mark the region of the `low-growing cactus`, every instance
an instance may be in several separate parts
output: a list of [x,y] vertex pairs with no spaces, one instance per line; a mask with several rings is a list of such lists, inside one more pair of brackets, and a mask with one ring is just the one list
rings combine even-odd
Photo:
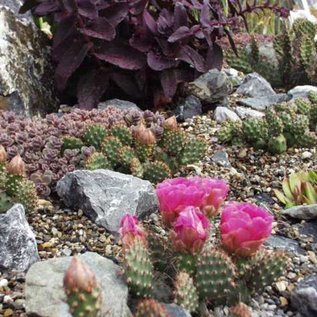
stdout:
[[[294,101],[280,103],[267,109],[263,118],[248,118],[243,121],[241,129],[241,124],[234,121],[228,121],[224,123],[218,132],[218,138],[220,142],[232,144],[247,143],[257,149],[263,149],[273,154],[280,154],[286,151],[290,147],[310,148],[317,144],[316,126],[317,122],[317,104],[312,103],[309,99],[298,98]],[[314,99],[314,95],[311,93],[311,99]],[[236,141],[238,137],[239,142]]]
[[10,208],[14,203],[22,203],[27,211],[33,211],[37,207],[38,199],[36,188],[34,182],[26,179],[25,174],[25,164],[20,156],[16,156],[8,163],[5,161],[7,156],[4,149],[1,145],[0,148],[0,212],[4,212]]
[[94,124],[87,127],[83,135],[83,139],[86,145],[90,146],[94,146],[96,150],[100,150],[101,148],[101,144],[108,133],[107,134],[107,129],[103,126],[99,124]]
[[111,164],[110,163],[105,155],[99,152],[95,152],[86,160],[85,164],[85,168],[89,170],[102,169],[107,169],[111,168]]
[[65,292],[67,296],[67,303],[69,307],[69,311],[73,317],[97,317],[101,316],[101,293],[100,288],[97,283],[96,278],[94,274],[87,265],[82,262],[78,257],[74,257],[71,262],[70,266],[65,273],[63,283]]
[[165,307],[154,299],[147,299],[140,301],[137,307],[136,314],[135,312],[135,317],[169,317],[169,315]]

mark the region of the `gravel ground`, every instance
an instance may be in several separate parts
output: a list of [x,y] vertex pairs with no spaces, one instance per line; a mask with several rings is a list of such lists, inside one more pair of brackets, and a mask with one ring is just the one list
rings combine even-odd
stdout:
[[[290,149],[287,153],[277,156],[272,156],[260,151],[255,151],[251,148],[228,147],[217,144],[216,133],[219,127],[211,118],[212,112],[207,115],[198,117],[184,122],[183,127],[192,134],[199,135],[207,140],[209,144],[208,154],[205,160],[195,165],[191,165],[182,171],[181,175],[207,175],[225,178],[230,184],[231,189],[229,199],[244,201],[255,202],[268,208],[274,213],[276,220],[272,233],[295,240],[301,252],[291,257],[291,261],[284,276],[271,287],[267,287],[265,292],[260,296],[254,298],[252,302],[253,317],[294,316],[300,316],[291,308],[289,300],[290,292],[295,286],[298,280],[305,276],[317,271],[316,245],[317,233],[315,238],[301,234],[301,228],[305,226],[305,222],[296,222],[280,215],[281,208],[274,196],[272,189],[279,188],[284,176],[294,171],[307,168],[317,168],[317,156],[316,149],[302,149],[296,150]],[[67,256],[88,251],[94,251],[104,256],[120,258],[121,250],[120,245],[113,236],[108,234],[103,228],[98,227],[83,215],[81,211],[75,212],[64,208],[54,201],[52,206],[43,208],[29,215],[29,222],[33,229],[37,239],[40,257],[46,259],[54,257]],[[13,273],[0,275],[0,317],[17,316],[25,316],[24,309],[25,298],[23,294],[25,274]],[[218,307],[214,312],[210,312],[210,316],[229,316],[229,307]],[[155,216],[150,219],[155,223],[159,221],[159,217]]]

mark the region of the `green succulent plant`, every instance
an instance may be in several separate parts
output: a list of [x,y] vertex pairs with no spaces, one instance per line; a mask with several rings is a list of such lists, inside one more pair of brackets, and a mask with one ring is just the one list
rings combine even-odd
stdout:
[[274,192],[277,198],[288,208],[298,205],[309,204],[313,204],[317,203],[317,171],[301,171],[296,173],[292,173],[289,177],[284,179],[282,183],[282,193],[280,190],[274,189]]

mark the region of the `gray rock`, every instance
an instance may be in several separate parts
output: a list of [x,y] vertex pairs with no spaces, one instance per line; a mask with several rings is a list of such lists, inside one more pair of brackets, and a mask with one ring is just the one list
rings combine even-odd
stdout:
[[164,304],[165,307],[169,316],[170,317],[191,317],[191,315],[188,311],[181,307],[175,304]]
[[[72,257],[62,257],[39,262],[33,265],[29,270],[26,276],[25,290],[26,304],[26,314],[44,317],[72,317],[68,312],[68,306],[66,303],[66,297],[63,288],[63,279],[65,272],[69,266]],[[89,252],[78,256],[90,267],[90,269],[94,272],[102,290],[102,317],[125,317],[132,316],[127,305],[128,295],[128,290],[127,286],[123,281],[118,274],[120,268],[110,260],[102,257],[96,253]]]
[[317,243],[317,220],[313,221],[305,222],[304,225],[303,223],[299,231],[300,233],[301,234],[308,235],[312,236],[314,244],[315,243]]
[[120,221],[123,215],[128,212],[136,215],[142,218],[158,209],[158,204],[156,195],[153,187],[149,181],[146,181],[130,175],[123,174],[109,170],[97,170],[91,171],[81,170],[77,170],[67,174],[57,183],[57,192],[67,206],[76,209],[82,209],[86,215],[98,224],[115,234],[118,232]]
[[216,151],[211,158],[214,162],[221,166],[227,167],[231,167],[231,164],[229,160],[228,155],[225,151]]
[[53,70],[50,58],[50,51],[44,34],[35,26],[31,14],[19,15],[18,11],[23,2],[20,0],[3,0],[0,4],[0,108],[29,116],[34,115],[39,113],[44,114],[57,108],[57,99],[55,94],[53,78]]
[[98,109],[101,110],[103,110],[110,106],[118,108],[120,110],[126,110],[135,109],[141,111],[141,109],[134,103],[129,101],[117,99],[113,99],[102,102],[101,101],[98,105]]
[[274,249],[286,251],[296,254],[304,254],[306,253],[304,249],[300,247],[298,242],[297,241],[283,236],[276,235],[272,235],[266,240],[265,245],[268,247]]
[[191,118],[194,116],[201,115],[202,113],[202,105],[200,101],[197,97],[193,96],[189,96],[184,100],[185,101],[176,107],[175,114],[177,120],[181,122]]
[[245,107],[238,106],[235,110],[237,114],[241,119],[250,118],[261,118],[265,116],[266,115],[262,112]]
[[242,73],[233,68],[229,68],[227,69],[223,69],[223,70],[228,77],[231,82],[234,88],[240,85],[243,81],[244,77]]
[[198,98],[203,102],[210,103],[223,103],[225,98],[231,93],[233,88],[232,84],[227,75],[223,72],[216,69],[212,69],[207,72],[199,77],[194,81],[189,83],[187,87],[188,92]]
[[263,111],[267,108],[278,103],[280,103],[284,101],[288,101],[290,99],[288,95],[286,94],[277,94],[273,95],[270,95],[262,97],[242,98],[244,99],[239,100],[239,104],[249,107],[256,110]]
[[301,97],[308,97],[308,93],[311,91],[313,91],[317,93],[317,87],[315,86],[307,85],[303,85],[301,86],[297,86],[290,90],[289,90],[287,94],[294,99]]
[[39,258],[35,236],[26,220],[24,207],[20,204],[16,204],[5,213],[0,215],[0,270],[8,270],[25,271],[35,262],[39,260]]
[[301,281],[293,291],[291,295],[291,302],[293,307],[299,311],[302,317],[310,317],[317,316],[317,275],[312,275],[307,277]]
[[268,81],[258,74],[256,73],[251,73],[246,76],[243,82],[237,90],[236,93],[237,93],[244,96],[253,97],[265,97],[276,94],[272,87],[271,86]]
[[296,206],[286,209],[282,211],[282,214],[290,216],[294,218],[305,220],[317,219],[317,204],[312,204],[310,205],[302,205]]
[[214,113],[214,118],[217,122],[221,123],[228,120],[235,121],[241,121],[238,115],[233,111],[225,107],[218,106],[215,110]]

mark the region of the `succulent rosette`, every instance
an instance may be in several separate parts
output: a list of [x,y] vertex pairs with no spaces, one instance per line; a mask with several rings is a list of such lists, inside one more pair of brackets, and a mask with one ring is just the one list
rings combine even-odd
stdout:
[[173,230],[171,232],[171,237],[176,251],[188,253],[195,254],[199,253],[202,249],[209,235],[210,225],[208,218],[201,212],[199,208],[191,207],[186,207],[179,215],[176,221],[173,226]]
[[120,227],[119,231],[122,242],[125,247],[130,245],[134,240],[139,238],[140,239],[144,240],[146,234],[145,233],[144,229],[139,224],[137,217],[130,214],[125,214],[127,215],[123,216],[120,222]]
[[222,212],[220,229],[223,246],[226,250],[235,255],[245,257],[251,256],[257,252],[264,242],[271,234],[273,218],[266,210],[255,205],[247,203],[229,202],[224,208]]
[[189,206],[196,207],[200,207],[202,203],[205,196],[204,190],[195,184],[190,178],[178,177],[179,178],[170,179],[166,180],[159,184],[158,183],[156,191],[158,198],[160,211],[162,215],[163,220],[165,224],[170,225],[175,221],[181,211],[185,208]]

